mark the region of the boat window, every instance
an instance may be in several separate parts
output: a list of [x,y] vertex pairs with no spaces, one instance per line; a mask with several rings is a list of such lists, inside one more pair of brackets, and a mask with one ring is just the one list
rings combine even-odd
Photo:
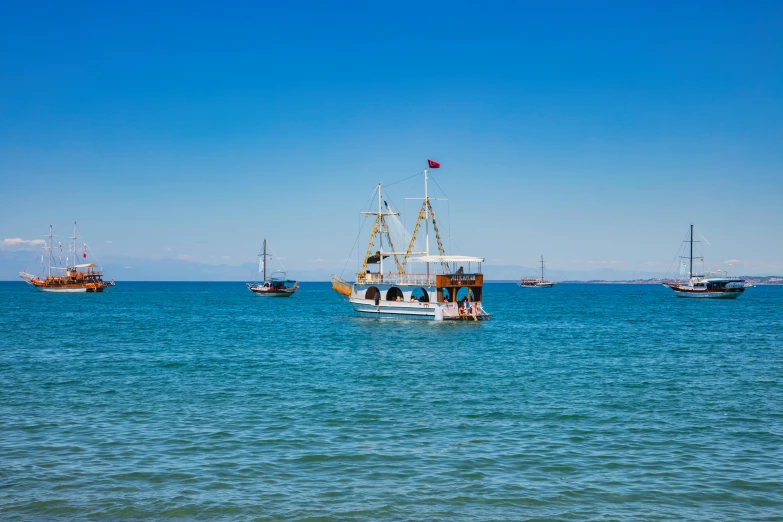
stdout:
[[460,301],[467,297],[471,301],[475,301],[475,294],[473,290],[467,287],[462,287],[457,290],[456,296],[456,301]]
[[452,294],[450,289],[446,288],[441,288],[443,289],[438,289],[439,294],[438,298],[440,302],[453,302]]
[[364,299],[375,299],[376,295],[376,294],[380,294],[380,292],[378,288],[374,286],[367,288]]
[[386,301],[392,301],[403,300],[403,294],[400,288],[396,287],[392,287],[387,291],[386,296]]
[[413,290],[412,295],[417,301],[422,302],[429,302],[429,294],[425,288],[420,287]]

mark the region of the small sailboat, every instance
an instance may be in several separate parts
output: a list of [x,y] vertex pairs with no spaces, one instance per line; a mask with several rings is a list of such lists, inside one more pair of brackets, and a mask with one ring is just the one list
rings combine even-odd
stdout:
[[540,261],[541,271],[541,279],[529,278],[524,278],[517,284],[521,287],[526,288],[550,288],[554,286],[555,282],[549,282],[544,279],[544,269],[545,267],[543,254]]
[[287,279],[287,275],[285,269],[272,272],[267,278],[267,258],[273,257],[267,254],[267,242],[264,238],[262,254],[259,254],[258,274],[263,274],[263,281],[247,282],[248,289],[258,296],[275,297],[291,297],[298,289],[298,282],[296,281]]
[[[468,320],[477,321],[490,318],[483,306],[483,275],[480,268],[484,258],[445,254],[428,191],[428,170],[424,169],[424,201],[412,234],[408,233],[395,212],[384,200],[383,187],[379,184],[377,190],[378,211],[362,213],[367,217],[375,217],[370,239],[362,265],[353,284],[335,275],[332,279],[333,289],[346,298],[358,315],[364,317],[436,320]],[[429,232],[431,224],[437,240],[438,255],[431,254],[429,248]],[[428,168],[439,168],[439,163],[428,160]],[[424,244],[417,240],[423,227]],[[378,266],[376,271],[370,271],[369,265]],[[372,254],[377,237],[377,250]],[[423,267],[418,270],[412,270],[413,266]],[[385,273],[385,266],[392,269]]]
[[[88,260],[88,247],[84,242],[79,250],[77,246],[77,228],[75,222],[72,241],[69,247],[64,266],[62,266],[62,256],[58,254],[56,262],[54,252],[57,247],[62,254],[62,244],[60,243],[55,247],[53,240],[55,236],[51,224],[48,236],[48,243],[45,247],[48,259],[48,268],[45,275],[37,276],[24,271],[20,273],[20,277],[40,291],[46,292],[69,293],[100,293],[110,286],[114,286],[114,281],[107,282],[103,281],[102,267],[92,262],[77,263],[77,259]],[[41,260],[43,266],[44,255]]]
[[[677,297],[712,298],[720,298],[729,299],[736,298],[743,293],[746,287],[744,279],[729,277],[725,271],[715,271],[698,274],[694,272],[693,265],[694,258],[693,245],[700,242],[694,239],[694,226],[690,224],[690,231],[689,238],[683,242],[689,245],[688,256],[680,256],[680,276],[688,275],[687,281],[681,282],[667,282],[662,285],[674,291]],[[703,261],[703,257],[697,256],[697,258]]]

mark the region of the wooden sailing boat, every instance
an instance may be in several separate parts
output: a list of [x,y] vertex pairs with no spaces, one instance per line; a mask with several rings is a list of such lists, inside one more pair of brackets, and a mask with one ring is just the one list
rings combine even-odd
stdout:
[[[689,238],[683,242],[689,244],[689,256],[680,256],[680,274],[684,275],[687,267],[688,280],[684,282],[662,283],[666,287],[672,289],[678,297],[711,298],[735,298],[742,294],[746,288],[744,279],[728,277],[724,271],[712,271],[700,275],[695,273],[693,267],[694,256],[693,245],[700,242],[694,239],[694,227],[691,223]],[[688,265],[685,264],[684,259],[688,259]]]
[[518,283],[520,287],[527,288],[549,288],[553,287],[555,283],[544,280],[544,269],[545,267],[544,263],[543,254],[540,261],[541,271],[541,279],[529,278],[524,278]]
[[[68,253],[73,255],[67,256],[65,266],[61,267],[59,262],[55,264],[54,257],[53,230],[51,224],[48,239],[48,244],[45,248],[48,259],[48,269],[46,275],[40,276],[35,276],[26,272],[21,272],[20,277],[40,291],[66,293],[98,293],[110,286],[114,286],[114,281],[104,282],[102,278],[103,274],[102,269],[99,265],[91,262],[77,264],[76,261],[79,257],[77,246],[77,228],[75,222],[71,246]],[[82,259],[87,259],[88,248],[86,244],[82,243]],[[57,271],[61,271],[61,275],[57,275]],[[58,244],[61,251],[63,246]]]
[[287,279],[286,271],[276,271],[271,273],[270,277],[267,277],[267,258],[273,257],[267,254],[267,242],[264,238],[263,245],[263,250],[259,257],[258,273],[262,273],[263,277],[262,282],[248,282],[247,287],[256,295],[270,297],[291,297],[298,289],[298,282]]
[[[376,190],[378,204],[377,211],[363,213],[365,217],[376,216],[362,266],[356,275],[355,282],[351,283],[335,275],[332,279],[333,289],[347,298],[358,315],[366,317],[441,320],[478,320],[490,318],[483,306],[483,276],[480,265],[485,259],[477,257],[446,255],[442,243],[428,191],[428,168],[423,172],[424,180],[424,198],[413,233],[409,235],[397,217],[399,213],[393,211],[383,199],[383,187],[379,184]],[[429,248],[429,234],[430,222],[437,238],[438,255],[431,254]],[[425,240],[423,250],[416,240],[423,223]],[[393,258],[393,269],[386,273],[384,259]],[[438,163],[428,160],[429,168],[440,168]],[[413,267],[423,265],[424,271],[413,271]],[[378,241],[377,250],[372,254],[376,236]],[[397,250],[395,246],[406,245],[406,250]],[[377,266],[377,272],[370,271],[369,265]]]

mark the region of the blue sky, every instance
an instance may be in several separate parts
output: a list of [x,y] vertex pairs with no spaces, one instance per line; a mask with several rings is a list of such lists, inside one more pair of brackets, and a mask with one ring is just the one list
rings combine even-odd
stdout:
[[[276,3],[5,4],[0,9],[0,237],[5,251],[24,247],[4,239],[40,239],[51,222],[63,236],[75,219],[99,258],[134,265],[159,259],[235,265],[251,260],[265,236],[292,271],[341,269],[357,234],[360,213],[378,182],[390,183],[417,173],[431,157],[444,166],[434,176],[451,201],[439,207],[450,223],[454,253],[485,256],[490,264],[532,266],[542,252],[553,269],[613,268],[651,272],[666,271],[691,221],[710,239],[705,251],[709,266],[760,274],[783,273],[781,182],[783,163],[783,3],[658,2],[641,5],[625,2],[480,3]],[[403,211],[416,212],[403,198],[421,195],[419,179],[390,187],[390,195]]]

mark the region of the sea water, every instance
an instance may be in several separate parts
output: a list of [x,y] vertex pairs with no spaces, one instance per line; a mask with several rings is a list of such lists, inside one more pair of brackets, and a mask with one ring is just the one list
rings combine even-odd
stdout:
[[444,323],[356,318],[350,306],[325,283],[304,283],[292,299],[257,298],[240,283],[120,283],[102,295],[44,294],[20,282],[0,283],[0,518],[4,520],[139,520],[144,519],[315,520],[666,520],[783,520],[783,287],[750,288],[738,300],[679,300],[661,285],[559,285],[551,289],[523,289],[510,284],[487,284],[484,307],[493,314],[489,322]]

